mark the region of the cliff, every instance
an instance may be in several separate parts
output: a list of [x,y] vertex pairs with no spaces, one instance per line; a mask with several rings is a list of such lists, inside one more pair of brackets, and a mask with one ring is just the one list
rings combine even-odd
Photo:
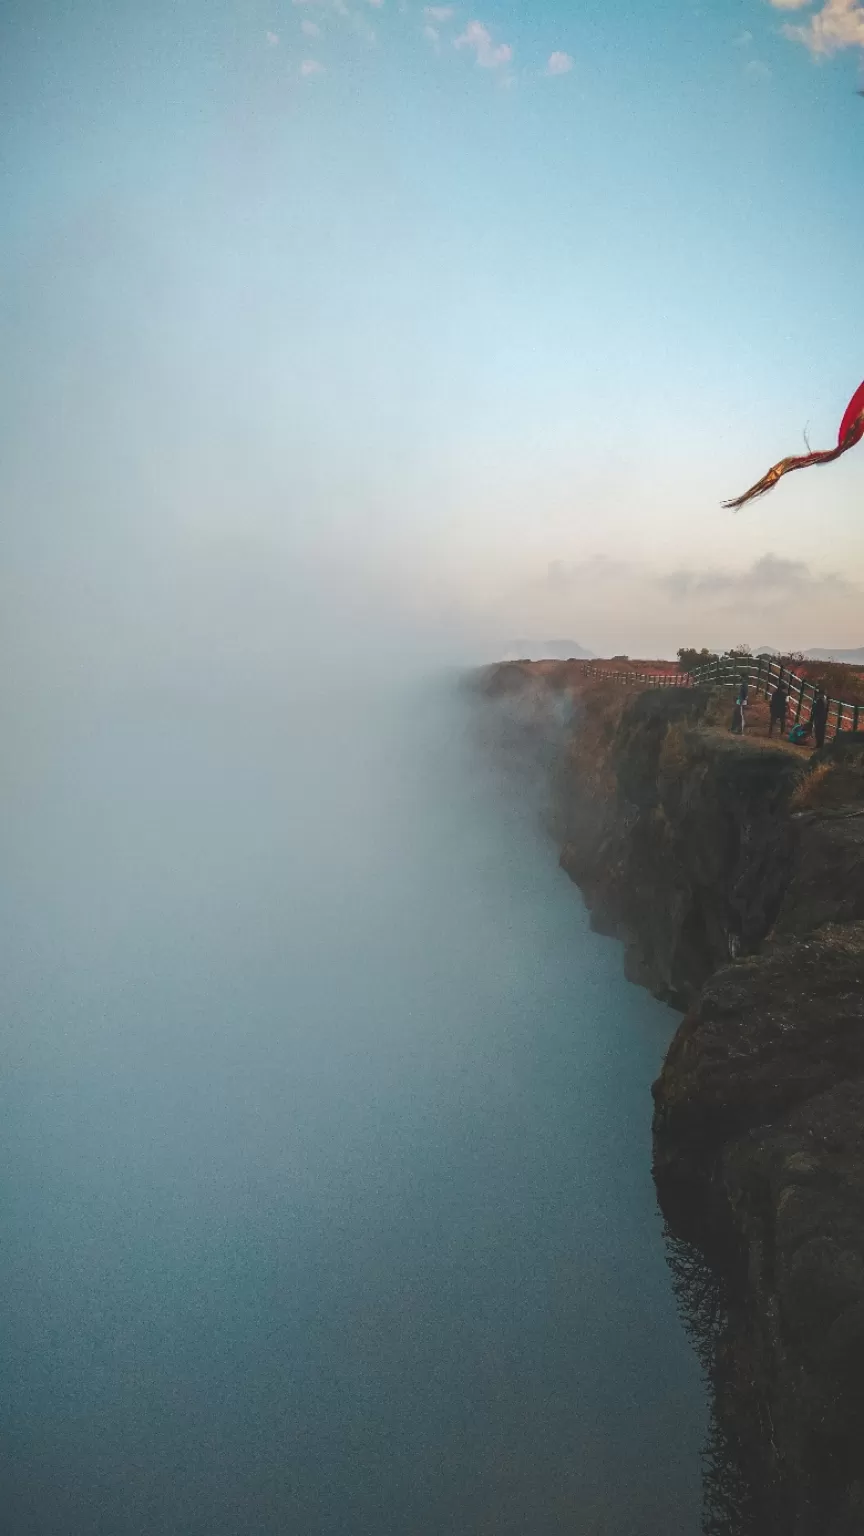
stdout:
[[779,744],[731,736],[725,728],[729,698],[694,689],[642,692],[583,682],[578,668],[513,665],[488,672],[483,685],[535,731],[553,738],[551,817],[565,869],[583,890],[595,926],[623,940],[627,975],[686,1012],[655,1087],[655,1180],[672,1231],[697,1245],[723,1280],[723,1322],[713,1321],[711,1371],[717,1394],[717,1412],[750,1489],[726,1530],[768,1536],[848,1536],[864,1531],[864,810],[864,737],[847,737],[811,757]]

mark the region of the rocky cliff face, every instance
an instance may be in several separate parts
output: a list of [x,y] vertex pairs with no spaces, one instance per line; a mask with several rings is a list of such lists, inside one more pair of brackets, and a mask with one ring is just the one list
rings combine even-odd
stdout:
[[864,1530],[864,738],[849,738],[811,758],[723,731],[728,703],[696,690],[636,693],[580,686],[576,672],[534,674],[499,668],[492,689],[532,700],[532,730],[543,730],[545,694],[568,691],[577,704],[575,726],[558,741],[553,768],[555,830],[563,845],[561,862],[584,892],[596,926],[623,939],[628,976],[686,1011],[655,1088],[655,1170],[661,1202],[674,1230],[697,1244],[724,1276],[725,1315],[711,1342],[719,1411],[751,1485],[725,1530],[762,1536],[857,1536]]
[[[675,1005],[688,1006],[712,971],[731,957],[756,951],[774,924],[788,883],[794,840],[787,808],[800,778],[799,762],[783,750],[747,749],[735,738],[704,730],[713,703],[708,695],[695,691],[638,693],[625,709],[609,747],[603,800],[583,807],[580,774],[582,750],[574,743],[569,795],[577,812],[562,851],[562,864],[586,892],[596,923],[625,942],[628,975]],[[589,820],[594,834],[584,835]]]

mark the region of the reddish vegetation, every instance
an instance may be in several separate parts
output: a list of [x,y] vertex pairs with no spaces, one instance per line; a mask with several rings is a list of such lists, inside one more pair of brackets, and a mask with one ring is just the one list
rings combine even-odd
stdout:
[[821,685],[830,698],[839,698],[851,703],[864,703],[864,677],[859,669],[847,664],[815,661],[807,661],[792,664],[792,670],[809,681]]

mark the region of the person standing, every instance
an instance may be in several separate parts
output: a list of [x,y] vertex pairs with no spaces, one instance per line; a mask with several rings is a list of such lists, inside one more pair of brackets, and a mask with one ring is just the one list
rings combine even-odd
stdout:
[[730,728],[732,733],[743,735],[745,730],[745,713],[747,700],[746,693],[739,692],[736,699],[733,711],[732,723]]
[[779,727],[779,733],[781,737],[785,734],[786,721],[789,697],[787,688],[781,679],[773,694],[770,703],[768,736],[772,737],[775,725]]
[[811,713],[811,721],[817,750],[824,746],[828,716],[829,704],[823,688],[819,687],[814,700]]

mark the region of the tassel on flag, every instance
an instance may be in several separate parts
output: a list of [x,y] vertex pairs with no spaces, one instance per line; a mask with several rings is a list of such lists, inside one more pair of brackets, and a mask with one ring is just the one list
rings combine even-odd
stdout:
[[725,507],[737,510],[747,503],[764,495],[771,490],[781,477],[792,471],[820,464],[832,463],[864,438],[864,382],[862,382],[849,404],[843,418],[838,436],[837,448],[784,459],[775,465],[754,485],[739,497],[722,503]]

